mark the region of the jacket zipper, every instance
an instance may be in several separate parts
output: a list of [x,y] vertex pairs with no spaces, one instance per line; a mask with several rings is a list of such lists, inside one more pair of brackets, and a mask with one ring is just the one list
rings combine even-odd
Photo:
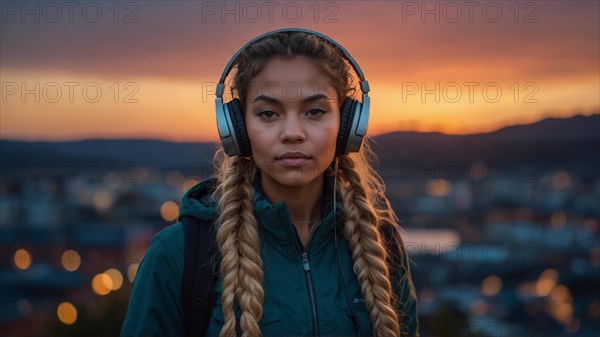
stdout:
[[321,222],[319,222],[313,230],[312,230],[307,243],[307,249],[304,251],[302,251],[300,239],[296,227],[292,225],[296,234],[299,251],[301,251],[303,267],[304,270],[308,288],[311,307],[312,318],[313,324],[313,336],[319,336],[320,332],[318,321],[318,315],[312,280],[310,269],[310,266],[308,258],[308,251],[313,234]]
[[319,331],[317,311],[316,304],[313,287],[312,286],[312,282],[309,262],[307,256],[307,252],[303,252],[302,256],[303,260],[303,266],[304,268],[308,286],[311,305],[312,309],[313,329],[313,334],[318,337]]

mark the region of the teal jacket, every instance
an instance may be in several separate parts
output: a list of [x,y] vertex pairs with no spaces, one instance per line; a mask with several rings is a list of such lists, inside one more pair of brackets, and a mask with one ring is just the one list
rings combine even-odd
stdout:
[[[352,263],[351,253],[341,231],[344,213],[339,200],[336,204],[336,212],[339,258],[346,284],[344,288],[334,244],[334,218],[332,194],[333,188],[332,179],[325,178],[322,208],[322,221],[313,229],[306,253],[302,248],[288,209],[284,201],[273,205],[263,192],[257,179],[254,183],[256,191],[254,198],[255,213],[260,224],[261,254],[263,262],[264,278],[263,285],[265,293],[263,305],[263,315],[259,325],[264,336],[355,336],[357,331],[350,317],[348,301],[357,315],[362,336],[372,336],[372,326]],[[193,216],[203,220],[217,220],[217,206],[210,196],[209,190],[216,181],[212,177],[200,182],[186,193],[180,206],[179,221],[156,234],[141,262],[134,281],[128,309],[120,336],[183,336],[181,298],[184,258],[184,233],[181,221],[182,216]],[[418,336],[417,301],[410,273],[408,257],[404,254],[404,264],[393,281],[393,287],[400,303],[398,309],[401,313],[402,336]],[[206,336],[218,336],[224,321],[221,306],[221,278],[219,277],[213,291],[217,292],[217,302],[212,314]]]

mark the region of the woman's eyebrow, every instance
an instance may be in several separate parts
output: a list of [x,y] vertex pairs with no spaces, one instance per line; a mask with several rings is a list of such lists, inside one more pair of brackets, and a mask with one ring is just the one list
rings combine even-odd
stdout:
[[[252,103],[257,102],[255,101],[261,100],[274,104],[281,105],[282,103],[281,101],[275,98],[261,94],[253,99]],[[320,93],[305,98],[300,102],[303,103],[312,102],[323,99],[328,100],[329,100],[329,97],[324,94]]]

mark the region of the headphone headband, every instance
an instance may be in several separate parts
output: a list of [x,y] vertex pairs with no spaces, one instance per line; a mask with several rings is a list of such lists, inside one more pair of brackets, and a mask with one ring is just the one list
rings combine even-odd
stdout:
[[216,96],[220,99],[224,92],[224,84],[226,78],[232,69],[240,54],[250,45],[261,39],[273,34],[282,33],[301,32],[311,34],[321,38],[329,42],[341,50],[345,58],[349,61],[359,78],[361,90],[364,94],[370,91],[369,85],[359,65],[344,47],[329,37],[318,32],[301,28],[283,28],[264,33],[254,38],[248,42],[237,51],[226,65],[223,71],[218,84],[217,83]]

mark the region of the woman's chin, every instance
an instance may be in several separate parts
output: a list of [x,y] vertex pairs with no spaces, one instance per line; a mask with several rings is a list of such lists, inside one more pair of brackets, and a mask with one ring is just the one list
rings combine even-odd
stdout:
[[269,176],[271,179],[276,181],[280,185],[291,187],[299,187],[310,184],[320,177],[324,173],[313,169],[309,169],[305,167],[287,167],[283,169],[277,169],[274,175]]

